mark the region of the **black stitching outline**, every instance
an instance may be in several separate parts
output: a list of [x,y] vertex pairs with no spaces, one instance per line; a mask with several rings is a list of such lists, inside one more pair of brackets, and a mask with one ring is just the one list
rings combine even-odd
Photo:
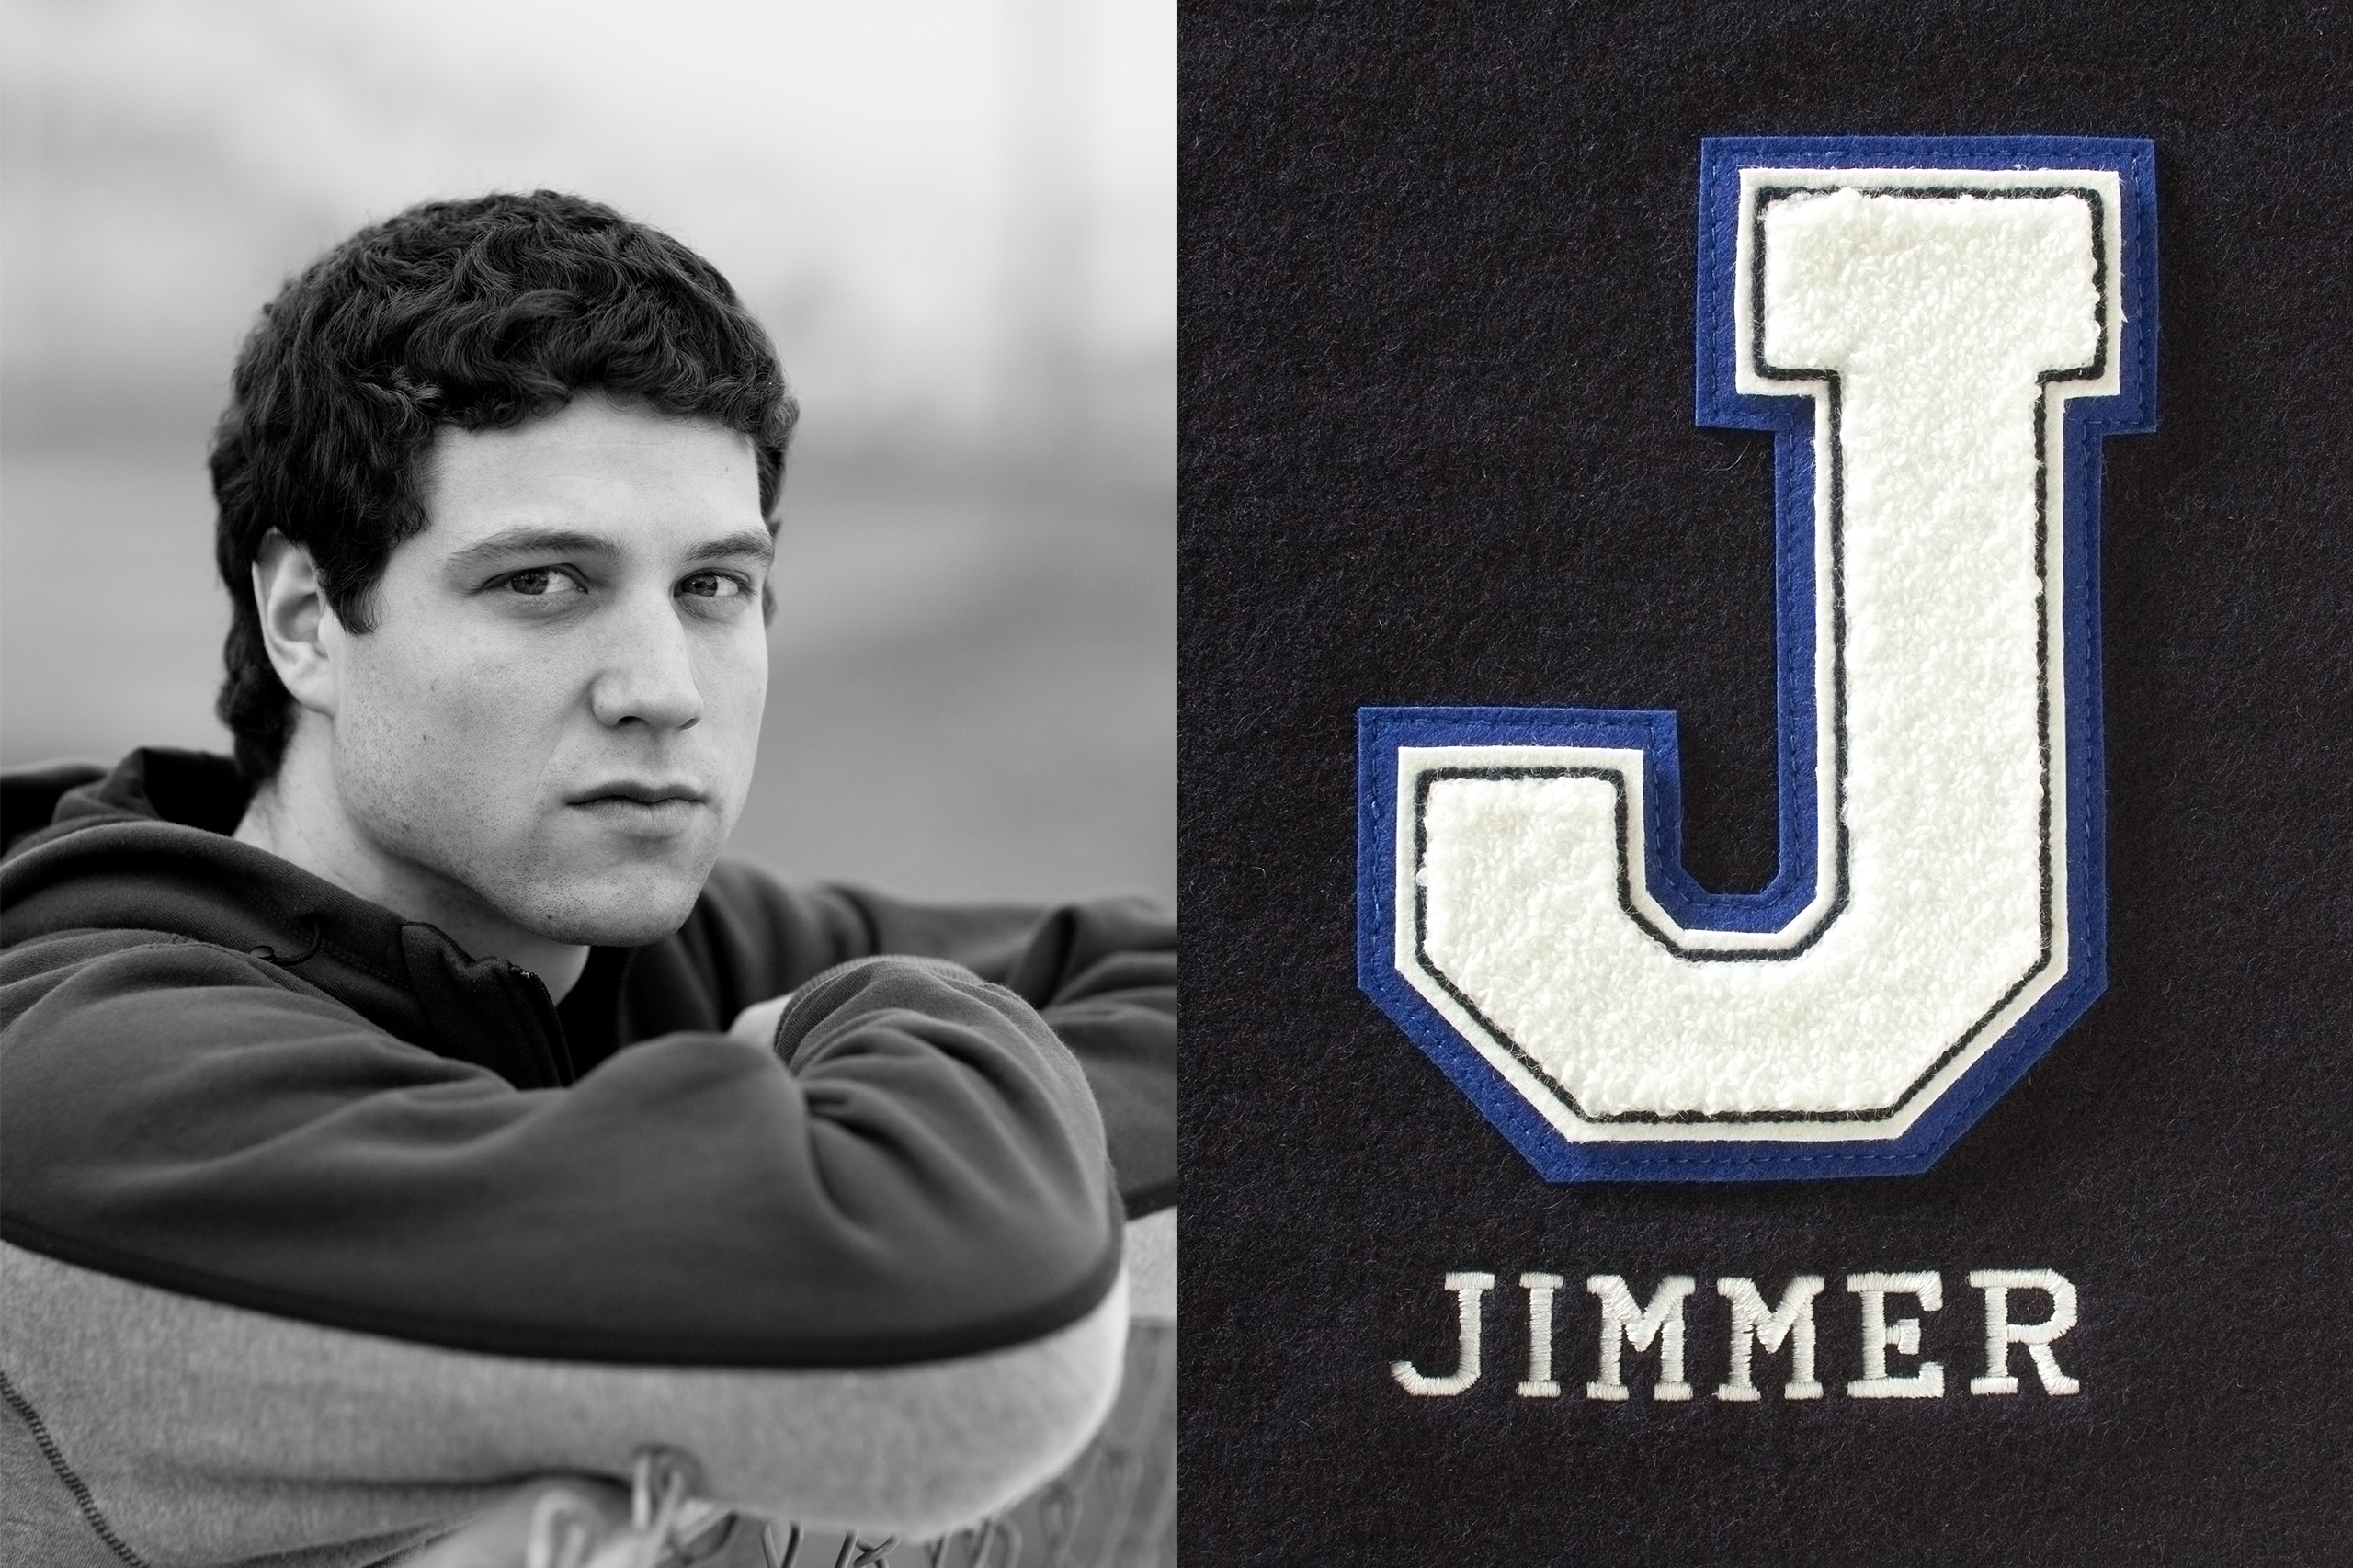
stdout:
[[149,1568],[149,1564],[114,1532],[97,1505],[89,1488],[68,1463],[40,1415],[14,1387],[4,1372],[0,1372],[0,1395],[26,1424],[51,1469],[74,1496],[85,1522],[106,1545],[131,1568]]
[[[2048,388],[2053,382],[2100,380],[2108,371],[2110,311],[2105,200],[2097,187],[2060,185],[1999,187],[1916,185],[1866,186],[1835,182],[1757,186],[1751,214],[1750,301],[1751,359],[1761,379],[1821,384],[1830,434],[1833,780],[1838,858],[1835,903],[1806,937],[1786,949],[1702,950],[1681,948],[1635,910],[1631,896],[1632,847],[1624,776],[1616,769],[1580,767],[1430,768],[1416,775],[1415,807],[1415,959],[1418,966],[1522,1066],[1554,1090],[1575,1117],[1593,1124],[1812,1123],[1880,1120],[1899,1112],[1980,1036],[2025,989],[2049,969],[2054,956],[2050,648]],[[1432,779],[1471,778],[1500,779],[1582,777],[1608,779],[1616,797],[1618,891],[1620,908],[1638,927],[1680,958],[1699,961],[1784,961],[1809,949],[1847,904],[1845,609],[1843,574],[1843,444],[1839,438],[1841,388],[1836,370],[1777,370],[1766,358],[1763,343],[1764,212],[1770,200],[1791,195],[1846,191],[1946,199],[2081,198],[2090,211],[2094,288],[2098,306],[2097,345],[2089,367],[2040,372],[2035,407],[2038,745],[2043,777],[2039,824],[2040,954],[2029,971],[1893,1100],[1884,1107],[1863,1110],[1588,1113],[1567,1088],[1482,1012],[1430,960],[1426,949],[1426,805]]]

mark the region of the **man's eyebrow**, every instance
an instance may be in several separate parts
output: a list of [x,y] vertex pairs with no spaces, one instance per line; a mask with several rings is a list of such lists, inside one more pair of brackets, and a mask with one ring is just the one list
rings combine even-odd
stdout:
[[[460,575],[519,555],[560,555],[611,558],[622,553],[620,546],[608,536],[569,529],[523,526],[504,530],[452,553],[445,567]],[[774,538],[764,530],[744,529],[701,542],[688,552],[688,562],[696,563],[752,558],[766,565],[773,561],[776,548]]]
[[776,551],[775,538],[765,530],[745,529],[700,543],[688,552],[688,561],[694,563],[751,558],[765,565],[772,562]]
[[523,526],[506,529],[453,553],[445,564],[448,570],[462,573],[520,554],[553,554],[608,557],[620,554],[620,548],[609,537],[575,530]]

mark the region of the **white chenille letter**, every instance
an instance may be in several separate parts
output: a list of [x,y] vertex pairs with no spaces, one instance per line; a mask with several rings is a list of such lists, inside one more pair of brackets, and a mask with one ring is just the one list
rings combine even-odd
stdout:
[[1528,1379],[1516,1389],[1521,1397],[1542,1398],[1558,1397],[1563,1392],[1552,1372],[1553,1297],[1565,1281],[1562,1276],[1530,1271],[1520,1276],[1520,1284],[1529,1291],[1529,1352]]
[[1483,1272],[1458,1272],[1446,1275],[1444,1288],[1457,1297],[1459,1333],[1458,1368],[1451,1376],[1429,1377],[1419,1372],[1409,1360],[1392,1362],[1392,1373],[1407,1393],[1421,1396],[1458,1396],[1475,1383],[1481,1374],[1481,1311],[1483,1295],[1495,1285],[1495,1276]]
[[[1984,1292],[1987,1373],[1970,1381],[1972,1394],[2006,1394],[2018,1392],[2020,1383],[2009,1374],[2009,1346],[2025,1345],[2045,1393],[2066,1396],[2080,1392],[2080,1382],[2062,1371],[2049,1345],[2071,1329],[2077,1322],[2077,1294],[2073,1283],[2052,1269],[2031,1270],[1976,1270],[1968,1276],[1971,1286]],[[2012,1290],[2035,1290],[2048,1293],[2053,1305],[2050,1316],[2040,1324],[2017,1324],[2009,1320],[2007,1296]]]
[[1786,1339],[1790,1344],[1790,1380],[1785,1388],[1785,1399],[1821,1399],[1824,1391],[1815,1377],[1815,1328],[1813,1313],[1813,1299],[1826,1287],[1822,1276],[1798,1276],[1786,1287],[1779,1310],[1769,1312],[1752,1280],[1743,1278],[1720,1278],[1717,1290],[1730,1304],[1731,1326],[1729,1377],[1716,1391],[1716,1399],[1731,1402],[1756,1402],[1760,1397],[1752,1377],[1752,1353],[1758,1345],[1768,1353],[1779,1352]]
[[1670,1276],[1663,1279],[1647,1305],[1638,1309],[1621,1276],[1589,1276],[1586,1287],[1601,1303],[1598,1379],[1586,1387],[1588,1399],[1620,1401],[1629,1398],[1621,1374],[1621,1347],[1629,1344],[1637,1353],[1648,1351],[1655,1339],[1660,1346],[1660,1375],[1652,1395],[1657,1401],[1690,1400],[1693,1391],[1684,1380],[1684,1300],[1695,1288],[1695,1280],[1689,1276]]
[[1856,1274],[1847,1277],[1847,1290],[1860,1296],[1863,1377],[1847,1384],[1848,1395],[1859,1398],[1938,1398],[1944,1392],[1941,1365],[1923,1360],[1915,1375],[1892,1378],[1887,1370],[1887,1351],[1890,1346],[1905,1355],[1918,1355],[1921,1343],[1920,1319],[1907,1316],[1891,1324],[1885,1315],[1885,1296],[1891,1292],[1915,1295],[1925,1312],[1941,1309],[1941,1278],[1935,1272]]
[[2064,620],[2071,494],[2086,494],[2068,401],[2117,395],[2114,177],[2071,170],[1983,171],[1947,189],[1902,171],[1750,169],[1743,176],[1731,340],[1740,395],[1813,402],[1809,632],[1783,624],[1808,655],[1814,722],[1780,742],[1812,756],[1802,801],[1818,829],[1767,930],[1684,884],[1661,846],[1660,756],[1631,728],[1574,744],[1538,740],[1529,722],[1464,718],[1454,740],[1398,744],[1388,884],[1392,971],[1569,1143],[1636,1163],[1650,1143],[1779,1142],[1902,1139],[2050,994],[2071,980],[2069,868],[2097,823],[2070,821],[2068,648],[2083,632]]

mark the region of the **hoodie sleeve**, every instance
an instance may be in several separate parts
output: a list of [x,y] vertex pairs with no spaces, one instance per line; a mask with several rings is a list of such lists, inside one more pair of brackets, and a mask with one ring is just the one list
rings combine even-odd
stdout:
[[1175,1202],[1175,1153],[1176,960],[1175,924],[1164,910],[1141,898],[1099,899],[1058,906],[925,903],[862,888],[790,884],[743,861],[729,861],[713,872],[702,908],[680,939],[712,991],[723,997],[714,1026],[723,1028],[736,1008],[791,990],[825,965],[874,954],[901,954],[949,960],[1007,988],[1032,1006],[1080,1062],[1102,1116],[1127,1215],[1136,1219]]
[[688,1448],[730,1495],[792,1517],[907,1530],[941,1527],[1004,1502],[1069,1458],[1111,1397],[1123,1324],[1117,1203],[1104,1167],[1101,1124],[1082,1070],[1035,1008],[1011,991],[949,966],[876,958],[833,970],[798,994],[773,1050],[683,1030],[624,1049],[567,1090],[529,1090],[396,1039],[264,960],[203,944],[118,932],[61,936],[9,950],[0,978],[0,1216],[5,1216],[8,1404],[123,1538],[142,1551],[201,1537],[210,1555],[253,1554],[309,1540],[449,1517],[451,1493],[555,1468],[619,1471],[646,1441]]

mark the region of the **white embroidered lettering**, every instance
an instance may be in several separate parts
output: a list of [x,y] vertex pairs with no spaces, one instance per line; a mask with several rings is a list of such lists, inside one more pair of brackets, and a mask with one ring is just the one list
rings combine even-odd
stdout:
[[1755,1402],[1761,1398],[1752,1378],[1752,1352],[1760,1346],[1767,1353],[1779,1352],[1786,1339],[1790,1346],[1790,1379],[1785,1389],[1785,1399],[1820,1399],[1824,1391],[1815,1377],[1815,1328],[1813,1314],[1813,1299],[1826,1287],[1823,1277],[1807,1275],[1794,1278],[1785,1290],[1779,1310],[1769,1312],[1752,1280],[1743,1278],[1719,1278],[1717,1290],[1730,1304],[1731,1327],[1729,1377],[1716,1391],[1716,1399],[1730,1402]]
[[[2010,1345],[2023,1345],[2028,1350],[2046,1394],[2071,1395],[2080,1392],[2080,1382],[2062,1371],[2049,1345],[2077,1322],[2077,1299],[2075,1285],[2054,1270],[1976,1270],[1968,1275],[1971,1286],[1983,1291],[1985,1300],[1986,1375],[1971,1380],[1972,1394],[2006,1394],[2018,1392],[2020,1385],[2008,1370]],[[2035,1290],[2048,1293],[2053,1305],[2050,1316],[2040,1324],[2020,1324],[2009,1321],[2007,1296],[2012,1290]]]
[[1849,1396],[1859,1398],[1938,1398],[1944,1393],[1942,1369],[1938,1362],[1923,1361],[1915,1374],[1904,1378],[1889,1375],[1886,1354],[1890,1346],[1905,1355],[1918,1355],[1921,1344],[1920,1319],[1907,1316],[1890,1324],[1885,1314],[1885,1296],[1891,1292],[1915,1295],[1925,1312],[1941,1310],[1941,1275],[1933,1272],[1854,1274],[1847,1277],[1847,1290],[1860,1296],[1863,1377],[1847,1384]]
[[1638,1309],[1622,1277],[1613,1275],[1589,1276],[1586,1286],[1601,1302],[1598,1379],[1586,1386],[1589,1400],[1621,1401],[1629,1397],[1621,1374],[1621,1348],[1629,1345],[1637,1352],[1648,1352],[1655,1339],[1660,1347],[1660,1375],[1652,1393],[1655,1401],[1690,1400],[1693,1391],[1684,1380],[1684,1300],[1696,1287],[1691,1276],[1670,1276],[1663,1279],[1647,1305]]
[[1553,1379],[1552,1365],[1553,1294],[1565,1283],[1563,1277],[1554,1274],[1532,1272],[1520,1275],[1520,1284],[1529,1291],[1529,1352],[1528,1379],[1518,1386],[1517,1392],[1521,1397],[1540,1398],[1559,1397],[1562,1386]]
[[[2024,1346],[2046,1395],[2081,1393],[2083,1383],[2062,1369],[2052,1346],[2080,1322],[2079,1292],[2072,1280],[2052,1269],[1977,1269],[1967,1272],[1968,1284],[1984,1296],[1985,1372],[1968,1381],[1972,1394],[1998,1395],[2020,1392],[2021,1380],[2012,1376],[2012,1350]],[[1774,1305],[1749,1277],[1719,1276],[1714,1288],[1727,1306],[1726,1375],[1713,1389],[1717,1403],[1760,1403],[1757,1358],[1787,1354],[1789,1369],[1781,1398],[1790,1401],[1823,1400],[1814,1307],[1827,1285],[1820,1274],[1791,1275]],[[1858,1299],[1861,1374],[1844,1385],[1849,1398],[1938,1399],[1947,1392],[1941,1362],[1927,1358],[1924,1318],[1945,1305],[1939,1271],[1850,1273],[1845,1288]],[[1663,1276],[1646,1301],[1639,1301],[1623,1275],[1593,1274],[1585,1286],[1599,1305],[1597,1367],[1585,1392],[1590,1401],[1623,1403],[1634,1397],[1623,1365],[1628,1353],[1658,1355],[1654,1401],[1685,1402],[1696,1397],[1687,1376],[1687,1300],[1697,1289],[1690,1275]],[[1407,1359],[1390,1363],[1392,1377],[1409,1395],[1447,1398],[1469,1392],[1483,1375],[1483,1298],[1498,1285],[1496,1273],[1459,1270],[1442,1277],[1456,1307],[1457,1349],[1451,1372],[1427,1374]],[[1527,1297],[1527,1370],[1513,1391],[1521,1399],[1558,1399],[1564,1393],[1555,1368],[1556,1302],[1567,1281],[1562,1274],[1530,1269],[1517,1276]],[[2010,1296],[2020,1291],[2042,1293],[2051,1306],[2039,1321],[2016,1322]],[[1890,1315],[1890,1295],[1915,1300],[1916,1315]],[[1891,1368],[1892,1355],[1922,1358],[1912,1369]]]
[[1392,1373],[1407,1393],[1421,1396],[1451,1396],[1462,1393],[1476,1382],[1481,1373],[1481,1309],[1483,1295],[1495,1285],[1495,1276],[1483,1272],[1457,1272],[1445,1276],[1445,1289],[1457,1296],[1459,1352],[1457,1371],[1447,1377],[1428,1377],[1417,1370],[1410,1361],[1401,1360],[1392,1363]]

